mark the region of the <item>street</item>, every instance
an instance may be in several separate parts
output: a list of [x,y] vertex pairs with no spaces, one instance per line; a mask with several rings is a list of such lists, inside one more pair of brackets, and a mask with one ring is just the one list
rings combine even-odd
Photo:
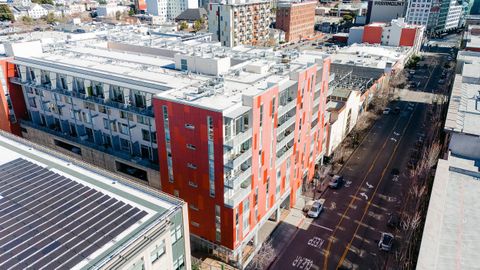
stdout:
[[[395,253],[403,243],[401,233],[398,227],[387,226],[389,215],[400,216],[411,184],[409,175],[410,169],[415,162],[413,157],[418,150],[418,140],[426,132],[425,119],[428,105],[420,103],[412,103],[413,107],[403,101],[394,101],[387,106],[391,108],[399,107],[401,112],[382,115],[375,123],[364,140],[338,173],[345,177],[344,185],[337,189],[329,189],[320,197],[325,200],[325,209],[316,220],[307,218],[296,234],[270,266],[271,269],[394,269]],[[443,65],[447,62],[448,53],[426,53],[425,58],[431,65],[426,68],[418,67],[411,81],[420,81],[420,86],[415,90],[433,93],[444,93],[439,89],[446,89],[438,82],[443,70]],[[392,233],[395,237],[392,250],[388,252],[379,250],[378,244],[382,232]],[[399,171],[400,177],[393,177],[393,171]],[[448,74],[446,78],[451,78],[452,74]]]

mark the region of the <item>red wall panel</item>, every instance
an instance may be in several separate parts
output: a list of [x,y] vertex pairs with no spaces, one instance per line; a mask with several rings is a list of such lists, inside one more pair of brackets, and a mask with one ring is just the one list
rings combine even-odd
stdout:
[[383,27],[379,26],[370,26],[368,25],[364,27],[364,28],[362,40],[363,43],[376,44],[380,44],[382,39],[382,37]]
[[401,32],[399,46],[414,46],[415,43],[416,33],[417,30],[414,28],[403,28]]

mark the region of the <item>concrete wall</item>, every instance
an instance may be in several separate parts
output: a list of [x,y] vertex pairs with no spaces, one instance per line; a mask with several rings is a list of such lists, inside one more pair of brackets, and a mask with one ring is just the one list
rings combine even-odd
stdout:
[[[157,171],[108,154],[98,150],[75,143],[31,127],[26,126],[22,126],[27,132],[21,133],[23,138],[55,150],[62,153],[79,159],[83,161],[108,170],[114,172],[132,180],[144,183],[146,183],[121,172],[117,171],[115,161],[118,161],[126,164],[146,171],[149,185],[156,188],[161,189],[160,178],[160,173]],[[73,145],[81,150],[81,155],[74,153],[73,152],[58,146],[54,143],[54,139],[60,141]]]
[[183,59],[187,60],[187,65],[188,69],[186,70],[196,73],[211,75],[215,75],[223,74],[227,73],[230,67],[230,57],[217,58],[203,57],[199,55],[176,54],[174,57],[175,63],[175,67],[177,70],[181,70],[181,60]]
[[363,27],[352,27],[349,32],[348,43],[348,45],[353,45],[351,44],[358,43],[358,44],[362,43],[362,40],[364,29]]

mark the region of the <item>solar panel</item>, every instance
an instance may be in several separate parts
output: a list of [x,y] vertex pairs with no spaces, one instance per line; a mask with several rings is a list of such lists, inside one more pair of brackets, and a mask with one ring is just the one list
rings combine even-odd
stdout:
[[49,170],[24,159],[17,159],[0,166],[0,242],[0,269],[30,269],[70,268],[83,260],[145,216],[146,212],[63,176]]

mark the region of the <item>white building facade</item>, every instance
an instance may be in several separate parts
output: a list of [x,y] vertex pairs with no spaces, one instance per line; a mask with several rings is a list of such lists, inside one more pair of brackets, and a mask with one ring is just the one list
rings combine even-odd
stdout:
[[198,1],[194,0],[146,0],[147,8],[147,13],[154,16],[159,16],[162,22],[173,20],[184,11],[188,9],[198,8]]
[[262,44],[268,40],[269,36],[269,27],[271,20],[270,3],[261,1],[255,2],[249,2],[242,0],[228,1],[225,3],[209,3],[208,14],[208,22],[209,30],[213,35],[216,40],[221,42],[222,46],[234,47],[241,44],[252,45]]

